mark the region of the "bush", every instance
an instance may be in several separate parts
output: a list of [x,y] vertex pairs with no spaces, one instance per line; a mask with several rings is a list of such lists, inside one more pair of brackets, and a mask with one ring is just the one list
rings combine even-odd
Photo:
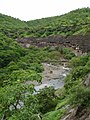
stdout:
[[53,87],[47,87],[45,88],[40,90],[39,92],[36,96],[38,100],[40,107],[39,108],[41,113],[45,113],[50,111],[54,109],[57,103],[57,101],[56,97],[54,93],[55,91]]
[[82,56],[80,57],[76,57],[72,58],[70,64],[71,62],[71,67],[84,66],[85,66],[87,62],[89,57],[87,56]]
[[74,93],[74,94],[71,95],[70,104],[73,105],[77,106],[78,105],[85,107],[90,107],[90,88],[87,88],[79,86],[78,88],[77,86],[77,88]]

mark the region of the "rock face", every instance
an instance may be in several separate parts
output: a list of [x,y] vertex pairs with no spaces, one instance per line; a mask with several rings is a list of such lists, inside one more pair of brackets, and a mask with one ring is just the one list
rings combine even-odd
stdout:
[[25,38],[17,39],[18,42],[25,47],[27,47],[28,43],[30,45],[38,46],[39,47],[54,46],[69,47],[70,47],[78,51],[78,52],[81,51],[84,53],[86,53],[90,51],[90,34],[84,36],[82,35],[76,35],[67,37],[59,36],[61,35],[53,36],[49,36],[45,38],[37,38],[33,37]]
[[61,119],[62,120],[90,120],[90,109],[83,109],[80,107],[75,108],[70,110],[69,111],[66,116]]

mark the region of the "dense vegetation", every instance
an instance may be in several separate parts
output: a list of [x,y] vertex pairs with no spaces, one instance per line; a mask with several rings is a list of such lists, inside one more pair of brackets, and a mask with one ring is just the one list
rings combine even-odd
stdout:
[[[63,35],[65,36],[79,34],[85,34],[89,32],[90,30],[89,26],[90,26],[89,22],[90,16],[90,9],[88,8],[82,8],[84,9],[80,9],[76,10],[64,15],[55,17],[47,18],[39,20],[24,22],[14,18],[0,14],[0,119],[3,120],[55,120],[59,120],[67,111],[67,106],[81,106],[85,108],[89,107],[90,105],[90,86],[85,84],[86,79],[90,72],[90,54],[86,55],[88,56],[75,57],[74,53],[69,49],[67,48],[56,47],[53,49],[50,47],[43,48],[39,48],[31,46],[27,49],[21,46],[16,42],[16,38],[27,37],[33,36],[34,37],[45,37],[51,35]],[[36,80],[37,82],[41,82],[42,78],[42,74],[41,74],[44,69],[42,65],[42,62],[51,62],[61,60],[59,59],[64,58],[70,60],[70,65],[72,69],[70,74],[66,77],[65,85],[62,89],[55,91],[53,87],[45,88],[41,90],[36,94],[34,94],[35,92],[34,85],[30,85],[26,84],[26,81],[32,81]]]
[[47,18],[45,18],[38,20],[38,19],[36,20],[24,22],[23,20],[23,22],[17,19],[0,14],[0,32],[2,32],[8,36],[11,37],[15,38],[28,37],[46,37],[52,35],[58,35],[67,36],[81,34],[85,35],[86,34],[90,32],[90,8],[85,8],[81,9],[78,9],[70,12],[64,15]]
[[17,38],[19,35],[21,30],[22,32],[23,30],[24,29],[28,27],[24,22],[19,20],[19,19],[12,18],[12,17],[1,14],[0,15],[0,33],[2,33],[9,37],[13,38]]
[[29,28],[33,28],[29,30],[31,31],[28,31],[29,34],[28,35],[39,37],[45,37],[51,35],[58,35],[67,36],[79,34],[85,34],[89,32],[90,32],[90,21],[89,23],[90,17],[90,8],[84,8],[82,9],[78,9],[74,11],[71,11],[70,13],[60,16],[55,17],[45,18],[39,20],[29,21],[26,23],[31,27]]
[[85,56],[72,58],[71,62],[70,60],[70,65],[72,69],[70,74],[66,77],[64,88],[57,90],[55,94],[58,96],[58,100],[59,100],[57,105],[55,109],[55,110],[45,114],[43,118],[43,120],[59,120],[63,115],[64,114],[68,112],[69,108],[78,107],[82,109],[80,110],[79,109],[78,115],[80,111],[81,112],[82,112],[83,108],[84,109],[90,108],[90,83],[87,84],[87,76],[90,75],[90,55]]
[[52,87],[50,88],[46,88],[45,90],[41,90],[37,95],[33,95],[34,93],[34,85],[30,85],[26,84],[26,81],[31,81],[36,80],[37,82],[41,82],[42,78],[41,72],[44,70],[42,65],[41,63],[46,61],[49,62],[53,60],[57,60],[61,58],[62,57],[66,57],[64,58],[71,59],[74,55],[75,57],[74,53],[71,52],[71,50],[64,48],[61,49],[57,47],[54,49],[49,48],[51,47],[43,48],[38,48],[31,46],[30,48],[26,49],[21,46],[14,40],[8,37],[1,33],[0,36],[0,119],[17,120],[21,120],[19,119],[26,120],[24,119],[29,120],[27,119],[33,120],[38,117],[39,114],[42,115],[54,109],[58,101],[54,93],[55,91]]

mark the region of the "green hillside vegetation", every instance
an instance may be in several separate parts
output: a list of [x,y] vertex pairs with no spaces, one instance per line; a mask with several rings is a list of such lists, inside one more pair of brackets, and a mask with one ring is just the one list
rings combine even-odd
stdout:
[[[46,61],[49,62],[52,60],[57,60],[61,58],[62,57],[66,57],[64,58],[70,59],[74,56],[76,56],[68,49],[62,49],[63,53],[63,55],[59,48],[57,50],[57,48],[53,50],[50,47],[46,48],[37,48],[33,47],[33,46],[27,49],[24,48],[18,44],[15,40],[8,37],[1,33],[0,36],[0,119],[4,119],[11,120],[15,119],[18,120],[22,119],[23,120],[27,119],[26,120],[30,119],[31,120],[35,119],[38,114],[40,114],[42,115],[54,109],[57,103],[57,99],[55,95],[54,94],[55,90],[52,88],[50,88],[40,91],[40,93],[34,96],[33,94],[34,90],[34,85],[30,85],[26,84],[25,85],[26,81],[31,81],[36,80],[37,82],[41,82],[42,78],[42,76],[41,74],[44,69],[42,65],[42,62]],[[23,102],[24,105],[20,104],[20,101]],[[46,103],[50,104],[46,106],[45,103]],[[19,106],[20,108],[16,107]],[[53,100],[52,98],[53,96]]]
[[[34,36],[32,37],[45,37],[51,35],[63,35],[65,36],[79,34],[85,34],[89,32],[89,30],[90,8],[82,8],[84,9],[80,9],[76,10],[64,15],[55,17],[47,18],[39,20],[24,22],[14,18],[4,15],[0,14],[0,119],[3,120],[60,120],[61,117],[66,114],[68,110],[67,106],[73,107],[80,106],[87,109],[90,105],[90,87],[89,85],[87,86],[84,84],[88,75],[90,74],[90,56],[89,52],[86,56],[76,57],[75,55],[69,48],[65,48],[57,47],[53,49],[51,47],[39,48],[31,46],[27,49],[18,44],[16,40],[17,38]],[[54,90],[54,88],[53,87],[45,88],[41,90],[36,94],[34,94],[35,92],[34,85],[29,85],[25,83],[28,81],[34,81],[34,80],[40,83],[42,80],[42,73],[44,69],[42,65],[43,61],[49,63],[53,61],[60,61],[61,58],[67,59],[69,62],[72,69],[70,74],[66,77],[65,84],[65,85],[62,89]],[[56,63],[59,64],[61,63]]]
[[0,32],[2,32],[8,36],[12,38],[12,36],[15,40],[16,38],[31,37],[45,37],[55,35],[69,36],[72,35],[82,34],[84,35],[90,32],[90,21],[89,23],[90,17],[90,8],[81,8],[83,9],[78,9],[70,12],[64,15],[52,17],[40,19],[30,21],[24,22],[26,21],[20,21],[19,19],[15,19],[11,17],[0,14]]
[[30,30],[29,32],[28,30],[28,35],[38,37],[45,37],[51,35],[58,35],[67,36],[79,34],[85,34],[89,32],[90,32],[90,21],[89,23],[90,17],[90,8],[85,8],[81,9],[78,9],[74,11],[72,11],[64,15],[47,18],[44,18],[39,20],[29,21],[27,23],[31,29]]
[[17,38],[20,33],[20,31],[24,31],[22,30],[28,27],[25,23],[25,22],[18,19],[16,19],[12,17],[1,14],[0,15],[0,33],[2,33],[9,37],[13,38]]
[[6,15],[0,14],[0,27],[2,24],[2,27],[6,27],[5,26],[9,28],[22,28],[26,27],[26,24],[24,23],[25,22],[18,19],[16,19],[12,17]]
[[[73,58],[72,59],[70,62],[70,66],[71,64],[72,69],[71,73],[66,77],[64,88],[58,89],[55,94],[58,96],[58,102],[56,107],[55,110],[47,113],[43,116],[43,120],[60,120],[61,117],[68,112],[70,106],[70,108],[73,107],[71,108],[78,107],[78,105],[81,109],[80,111],[81,113],[83,109],[87,109],[88,107],[90,110],[90,84],[86,86],[84,83],[85,83],[87,77],[86,76],[90,74],[90,55],[87,55],[87,56],[76,58],[77,57]],[[79,116],[79,111],[78,114]]]

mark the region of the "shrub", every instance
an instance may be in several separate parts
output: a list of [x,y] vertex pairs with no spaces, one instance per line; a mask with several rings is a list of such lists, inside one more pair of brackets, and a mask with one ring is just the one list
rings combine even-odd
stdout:
[[45,113],[50,111],[53,110],[53,107],[54,109],[57,103],[57,100],[55,94],[54,93],[55,91],[53,87],[47,87],[45,88],[40,90],[38,94],[36,96],[38,100],[40,107],[39,108],[41,113]]
[[90,107],[90,88],[87,88],[80,86],[78,87],[77,87],[74,93],[74,94],[71,95],[70,104],[77,106],[78,105],[85,107]]

